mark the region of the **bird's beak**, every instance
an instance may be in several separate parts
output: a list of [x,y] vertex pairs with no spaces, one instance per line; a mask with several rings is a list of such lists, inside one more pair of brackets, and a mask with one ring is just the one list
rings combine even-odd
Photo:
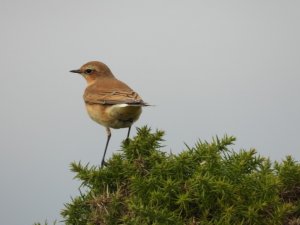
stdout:
[[80,74],[81,72],[79,69],[77,70],[70,70],[70,72],[75,73],[76,73]]

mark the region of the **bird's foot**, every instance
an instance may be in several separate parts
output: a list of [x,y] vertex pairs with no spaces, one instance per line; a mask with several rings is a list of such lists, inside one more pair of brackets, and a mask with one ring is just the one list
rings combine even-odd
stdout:
[[124,141],[124,144],[127,145],[130,143],[131,139],[130,138],[126,138]]
[[101,164],[101,168],[102,168],[107,165],[107,162],[106,161],[102,161]]

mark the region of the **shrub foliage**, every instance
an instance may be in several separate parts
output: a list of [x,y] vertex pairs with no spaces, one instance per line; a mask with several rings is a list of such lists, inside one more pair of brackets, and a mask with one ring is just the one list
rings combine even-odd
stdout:
[[121,151],[113,155],[107,162],[105,167],[83,165],[79,163],[71,163],[71,170],[76,173],[75,178],[81,180],[80,194],[67,203],[61,213],[66,225],[115,225],[119,224],[138,225],[144,224],[181,225],[186,224],[190,225],[203,224],[207,225],[258,224],[287,224],[291,225],[300,224],[300,165],[289,156],[280,163],[273,163],[267,158],[259,156],[254,149],[234,151],[229,147],[234,143],[235,137],[225,136],[221,139],[217,137],[212,139],[211,143],[199,141],[192,147],[186,146],[186,150],[177,155],[161,151],[164,133],[160,131],[153,132],[147,127],[138,128],[137,136],[130,140],[124,141],[121,147]]

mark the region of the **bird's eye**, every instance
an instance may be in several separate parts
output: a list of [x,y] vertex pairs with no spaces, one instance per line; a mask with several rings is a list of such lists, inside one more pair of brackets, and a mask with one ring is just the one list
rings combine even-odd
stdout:
[[94,71],[91,69],[86,69],[85,72],[86,74],[90,74]]

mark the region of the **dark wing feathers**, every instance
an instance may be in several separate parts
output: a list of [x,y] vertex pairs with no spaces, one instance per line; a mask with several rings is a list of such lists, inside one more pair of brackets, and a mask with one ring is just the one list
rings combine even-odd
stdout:
[[137,93],[131,90],[129,91],[109,91],[101,90],[95,91],[89,90],[84,93],[84,99],[86,103],[93,104],[113,105],[118,104],[126,104],[133,105],[148,106],[148,104],[143,101]]

